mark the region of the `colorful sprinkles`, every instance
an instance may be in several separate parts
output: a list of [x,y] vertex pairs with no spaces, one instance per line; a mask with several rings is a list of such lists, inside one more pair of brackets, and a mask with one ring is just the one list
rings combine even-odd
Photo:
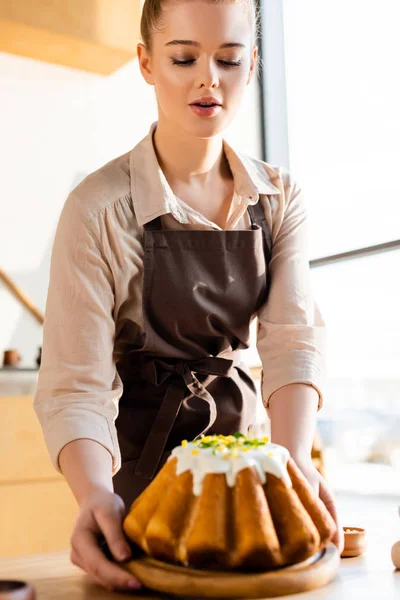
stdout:
[[[198,454],[200,448],[211,448],[214,455],[221,454],[223,458],[237,458],[241,452],[247,452],[253,449],[260,449],[270,442],[268,437],[256,438],[250,438],[239,432],[232,435],[225,436],[223,435],[212,435],[206,436],[202,435],[200,439],[195,440],[191,442],[191,446],[197,446],[197,448],[193,448],[191,452],[194,456]],[[181,444],[182,447],[187,447],[189,443],[188,440],[183,440]],[[269,451],[268,456],[273,456],[273,453]]]

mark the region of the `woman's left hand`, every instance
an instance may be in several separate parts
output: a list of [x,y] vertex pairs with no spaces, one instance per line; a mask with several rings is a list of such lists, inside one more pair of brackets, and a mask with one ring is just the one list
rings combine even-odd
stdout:
[[337,531],[332,541],[337,547],[341,555],[344,547],[344,533],[337,514],[336,503],[333,492],[326,481],[315,467],[311,459],[297,459],[293,455],[293,459],[317,494],[322,501],[333,518],[337,526]]

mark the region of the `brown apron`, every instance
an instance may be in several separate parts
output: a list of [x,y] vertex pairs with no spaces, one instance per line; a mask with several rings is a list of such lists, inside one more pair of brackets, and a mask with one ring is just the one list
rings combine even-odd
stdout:
[[116,425],[122,461],[121,470],[113,477],[114,489],[123,499],[128,510],[135,498],[143,491],[163,465],[172,451],[183,439],[192,440],[203,434],[221,434],[246,433],[255,418],[257,395],[248,367],[241,361],[240,350],[249,348],[250,324],[259,308],[267,299],[269,286],[268,267],[271,250],[271,238],[261,201],[248,208],[252,224],[250,230],[163,230],[160,217],[146,224],[144,229],[144,260],[143,305],[144,335],[142,340],[128,345],[117,367],[123,386]]

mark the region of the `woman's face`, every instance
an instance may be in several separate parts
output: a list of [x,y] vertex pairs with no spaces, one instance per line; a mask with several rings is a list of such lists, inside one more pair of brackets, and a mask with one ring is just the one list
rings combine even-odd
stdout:
[[[147,82],[155,86],[159,115],[159,122],[167,121],[170,127],[182,129],[188,134],[203,138],[211,137],[221,133],[230,123],[238,110],[244,90],[252,75],[258,50],[253,45],[251,23],[246,7],[238,3],[211,4],[201,0],[178,1],[170,0],[163,10],[161,27],[163,31],[153,31],[152,37],[153,45],[152,54],[148,55],[144,46],[139,43],[138,52],[141,72]],[[214,97],[222,106],[206,110],[190,105],[203,97]]]

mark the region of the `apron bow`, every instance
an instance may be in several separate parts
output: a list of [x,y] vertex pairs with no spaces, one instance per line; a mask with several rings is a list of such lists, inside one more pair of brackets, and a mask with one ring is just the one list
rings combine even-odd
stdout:
[[190,382],[191,376],[195,377],[193,373],[199,373],[212,375],[229,377],[234,364],[234,360],[216,357],[208,357],[197,359],[173,359],[160,357],[148,356],[141,357],[140,373],[143,378],[152,383],[158,386],[163,384],[166,380],[175,374],[181,375],[186,382]]
[[[235,364],[240,361],[238,356],[231,359],[216,357],[208,357],[197,359],[174,359],[141,355],[140,360],[140,375],[149,382],[159,386],[171,379],[149,436],[146,441],[139,461],[136,468],[135,473],[147,479],[153,479],[170,433],[176,419],[187,390],[208,404],[209,408],[209,420],[207,426],[194,439],[201,437],[214,423],[217,417],[217,409],[215,401],[204,385],[200,382],[194,373],[199,373],[214,376],[222,376],[229,377]],[[179,384],[174,375],[178,375],[184,385]]]

